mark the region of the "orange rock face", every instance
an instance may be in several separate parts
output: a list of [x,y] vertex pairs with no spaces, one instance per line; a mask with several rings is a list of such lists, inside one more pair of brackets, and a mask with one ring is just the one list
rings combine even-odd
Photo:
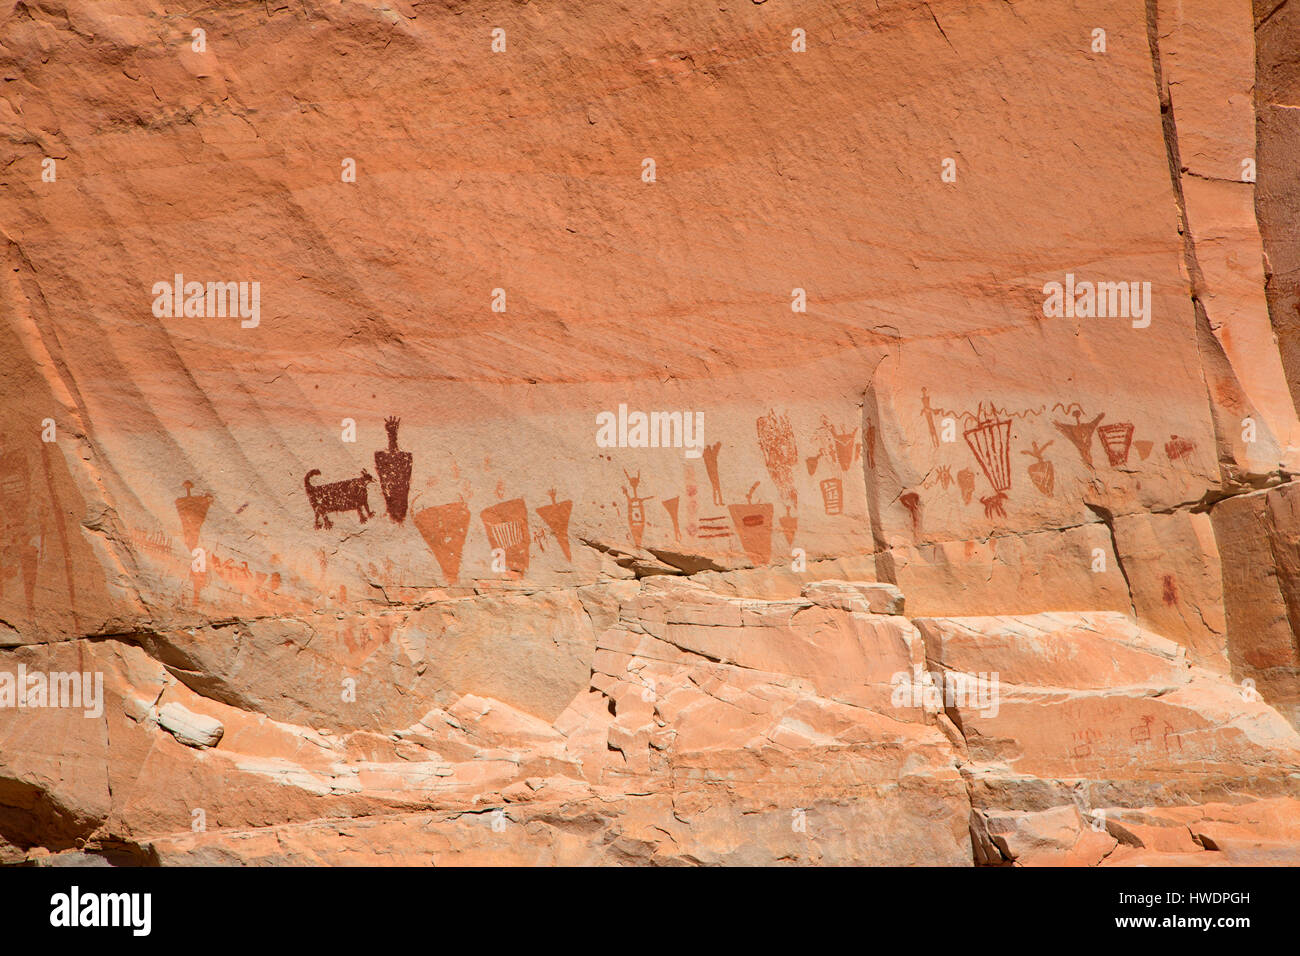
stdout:
[[690,4],[328,3],[224,5],[178,14],[150,0],[0,2],[0,206],[6,266],[0,288],[0,863],[94,856],[134,864],[514,864],[1244,865],[1300,863],[1300,353],[1299,8],[1244,0]]

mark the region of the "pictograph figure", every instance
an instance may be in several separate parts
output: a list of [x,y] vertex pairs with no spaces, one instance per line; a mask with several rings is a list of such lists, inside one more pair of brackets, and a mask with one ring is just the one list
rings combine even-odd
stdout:
[[922,414],[926,421],[929,433],[933,447],[938,448],[940,444],[939,438],[934,421],[939,412],[931,406],[927,388],[922,387],[921,393],[922,397]]
[[479,513],[492,548],[505,550],[507,571],[520,576],[527,571],[530,554],[530,540],[528,526],[528,510],[523,498],[517,498],[490,506]]
[[702,539],[729,538],[732,533],[727,515],[705,517],[699,518],[699,531],[697,536]]
[[[816,435],[821,447],[817,456],[806,459],[809,475],[814,474],[821,459],[825,458],[839,466],[841,472],[847,472],[862,450],[862,445],[856,442],[857,428],[838,429],[827,417],[823,416]],[[823,480],[819,483],[825,515],[840,515],[843,510],[843,478],[834,476]]]
[[1100,738],[1096,732],[1089,728],[1082,731],[1074,732],[1072,738],[1076,743],[1070,752],[1072,757],[1076,759],[1082,759],[1092,755],[1092,745]]
[[464,501],[457,501],[417,511],[413,517],[415,526],[436,558],[445,577],[453,584],[458,582],[463,550],[470,522],[470,512]]
[[1167,457],[1171,462],[1188,458],[1196,448],[1195,443],[1188,439],[1176,435],[1171,435],[1171,440],[1164,445]]
[[841,471],[846,472],[850,468],[862,447],[856,443],[858,428],[839,430],[823,416],[822,423],[822,428],[830,441],[825,451],[833,460],[838,462]]
[[187,480],[183,484],[185,495],[176,499],[175,504],[181,523],[183,537],[188,551],[192,553],[198,545],[199,534],[213,500],[211,495],[192,495],[193,483]]
[[1182,750],[1181,736],[1169,722],[1163,722],[1163,743],[1166,751],[1170,751],[1170,740],[1177,744],[1177,749]]
[[721,491],[718,467],[718,457],[721,446],[721,441],[703,448],[703,454],[706,470],[713,490],[713,503],[720,506],[725,504]]
[[901,505],[908,511],[911,517],[912,526],[914,535],[919,534],[920,526],[920,497],[918,493],[914,492],[906,492],[900,496],[899,500]]
[[749,490],[745,504],[734,504],[729,506],[732,522],[741,541],[742,547],[755,566],[767,565],[771,555],[771,538],[773,527],[773,505],[769,503],[752,503],[753,495],[761,483],[756,481]]
[[972,500],[975,487],[975,474],[969,469],[963,468],[957,475],[957,482],[964,504],[969,505]]
[[399,524],[403,523],[408,509],[409,486],[413,461],[411,452],[398,450],[397,435],[400,419],[388,416],[385,421],[388,443],[387,449],[376,451],[374,457],[381,491],[389,518]]
[[662,502],[663,506],[668,513],[672,523],[675,542],[680,543],[680,532],[678,512],[679,504],[679,498],[675,496]]
[[1082,422],[1082,408],[1076,403],[1072,403],[1069,407],[1058,404],[1054,408],[1060,407],[1075,418],[1074,423],[1053,421],[1054,426],[1065,435],[1076,447],[1086,465],[1092,468],[1091,445],[1093,435],[1105,413],[1097,415],[1091,422]]
[[1047,448],[1053,445],[1053,440],[1041,445],[1035,441],[1031,441],[1031,450],[1019,452],[1035,459],[1028,467],[1028,472],[1031,480],[1037,489],[1044,495],[1049,497],[1053,496],[1054,480],[1054,467],[1051,462],[1045,461],[1043,456]]
[[1130,728],[1130,738],[1133,743],[1138,743],[1149,742],[1151,739],[1151,726],[1155,719],[1153,716],[1145,715],[1140,718],[1140,725]]
[[322,485],[313,485],[310,479],[322,473],[317,469],[311,469],[304,478],[304,486],[315,517],[315,528],[332,528],[333,524],[329,517],[331,513],[356,511],[361,524],[374,514],[368,503],[368,484],[375,481],[374,477],[364,468],[360,477]]
[[[191,555],[198,546],[200,532],[213,499],[210,495],[192,495],[193,483],[187,480],[183,484],[185,495],[176,499],[175,504],[181,523],[183,536],[188,551]],[[198,607],[201,592],[207,582],[207,572],[194,571],[191,567],[190,576],[192,587],[191,605]]]
[[773,409],[765,416],[759,417],[756,422],[759,448],[764,460],[765,466],[775,485],[782,502],[791,507],[797,504],[797,493],[795,488],[793,471],[798,458],[798,453],[794,433],[788,415],[777,415]]
[[545,522],[556,538],[566,559],[571,561],[571,550],[567,532],[571,516],[573,504],[572,500],[556,502],[557,492],[553,488],[548,490],[548,494],[551,500],[550,504],[541,506],[535,509]]
[[161,531],[150,534],[141,529],[132,528],[130,532],[130,540],[139,547],[163,555],[169,555],[173,549],[173,541]]
[[823,480],[820,484],[820,489],[822,494],[825,514],[830,515],[838,515],[842,513],[842,480],[837,477],[832,477]]
[[626,485],[622,489],[627,502],[629,528],[633,542],[637,549],[641,547],[646,521],[646,517],[643,502],[651,499],[655,496],[638,496],[637,492],[640,481],[640,472],[634,477],[628,474],[625,469],[624,474],[631,488],[630,493]]
[[9,446],[6,435],[0,434],[0,520],[6,530],[15,530],[22,522],[21,517],[27,514],[30,501],[31,482],[30,467],[25,454],[19,448]]
[[997,418],[995,408],[991,417],[978,420],[978,424],[964,431],[964,437],[993,488],[995,493],[991,498],[981,498],[987,516],[994,514],[1004,515],[1003,504],[1011,485],[1011,478],[1009,454],[1011,423],[1009,419]]
[[1119,467],[1127,464],[1134,431],[1134,424],[1125,422],[1103,425],[1098,428],[1098,435],[1111,467]]
[[787,505],[785,515],[778,520],[779,526],[789,545],[793,545],[794,539],[796,535],[798,523],[798,517],[791,514],[791,509]]
[[981,497],[980,501],[984,508],[985,516],[989,518],[1006,516],[1004,505],[1006,495],[998,493],[994,495]]

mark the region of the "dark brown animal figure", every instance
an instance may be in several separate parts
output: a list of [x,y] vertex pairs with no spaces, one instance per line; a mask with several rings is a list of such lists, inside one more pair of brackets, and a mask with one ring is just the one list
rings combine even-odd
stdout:
[[367,484],[376,480],[365,468],[360,477],[322,485],[312,485],[311,478],[321,475],[319,469],[313,469],[303,478],[306,492],[315,516],[315,528],[332,528],[332,523],[328,514],[336,512],[356,511],[362,524],[374,513],[369,507]]

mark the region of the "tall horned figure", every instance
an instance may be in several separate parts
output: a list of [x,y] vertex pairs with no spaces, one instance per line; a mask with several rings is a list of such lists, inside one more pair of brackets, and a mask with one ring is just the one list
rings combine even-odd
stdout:
[[407,512],[410,480],[413,461],[411,452],[399,450],[397,434],[401,419],[389,416],[385,421],[388,443],[387,449],[374,452],[374,456],[381,492],[384,498],[388,515],[396,523],[403,523]]

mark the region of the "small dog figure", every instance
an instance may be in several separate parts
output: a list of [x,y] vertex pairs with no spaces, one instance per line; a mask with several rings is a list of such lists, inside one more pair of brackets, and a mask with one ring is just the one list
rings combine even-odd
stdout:
[[368,484],[376,479],[364,468],[360,477],[322,485],[313,485],[310,479],[322,473],[317,469],[313,469],[303,478],[308,499],[315,516],[315,528],[333,528],[328,514],[335,512],[357,511],[360,522],[364,523],[373,513],[368,503]]

